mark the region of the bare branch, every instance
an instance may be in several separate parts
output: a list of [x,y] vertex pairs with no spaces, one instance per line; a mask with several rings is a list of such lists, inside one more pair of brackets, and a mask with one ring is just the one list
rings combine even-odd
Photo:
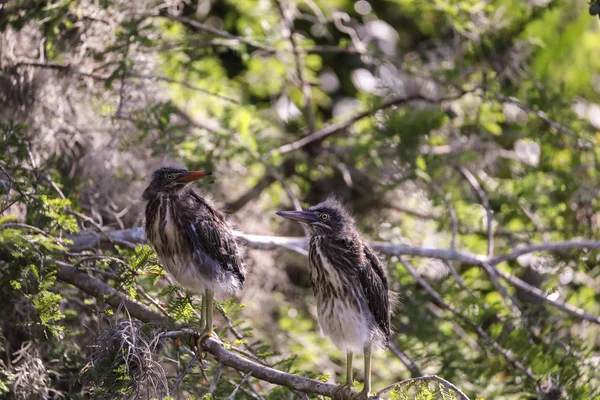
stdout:
[[213,35],[232,40],[257,48],[267,53],[274,53],[277,51],[271,46],[262,44],[253,40],[234,35],[226,31],[220,30],[201,23],[195,20],[182,16],[175,15],[171,13],[164,11],[159,16],[180,22],[192,30],[205,32]]
[[211,337],[209,337],[202,342],[202,346],[204,350],[210,353],[221,363],[244,373],[252,372],[252,377],[278,385],[287,387],[298,391],[317,394],[332,397],[337,385],[322,382],[312,379],[283,372],[254,362],[239,356],[225,349],[222,343]]
[[[151,74],[144,74],[133,71],[125,71],[122,76],[125,78],[130,77],[153,81],[162,81],[181,85],[192,90],[200,92],[233,104],[241,104],[238,100],[231,98],[191,84],[185,81],[181,81],[164,76]],[[23,62],[15,64],[15,67],[28,66],[32,67],[57,70],[69,74],[73,74],[102,81],[108,81],[112,75],[104,75],[86,72],[82,71],[78,68],[70,65],[66,65],[55,63]]]
[[394,341],[389,342],[389,350],[406,366],[413,376],[421,376],[422,373],[418,366],[400,349]]
[[541,290],[512,275],[506,273],[499,269],[495,271],[504,279],[512,285],[545,302],[571,315],[584,320],[600,324],[600,316],[594,316],[577,307],[567,303],[563,300],[552,300]]
[[213,394],[216,389],[219,380],[223,372],[223,365],[220,361],[218,365],[217,364],[217,369],[213,377],[213,379],[209,387],[208,393]]
[[183,380],[188,373],[192,366],[195,364],[199,357],[199,353],[194,353],[194,354],[189,362],[184,369],[179,375],[172,388],[170,392],[174,396],[178,391],[180,385]]
[[499,264],[502,262],[513,260],[523,255],[538,252],[552,252],[565,250],[584,249],[600,249],[600,241],[592,240],[582,240],[576,239],[574,240],[556,242],[542,243],[534,245],[525,246],[511,250],[511,252],[507,254],[494,257],[489,260],[490,264],[495,265]]
[[236,395],[238,391],[246,382],[250,377],[252,375],[252,371],[251,371],[247,373],[246,373],[243,378],[240,382],[235,388],[227,400],[234,400]]
[[283,154],[302,148],[312,143],[323,139],[344,129],[348,128],[361,119],[372,116],[378,112],[388,109],[395,106],[403,105],[412,101],[420,100],[432,103],[440,103],[444,101],[452,100],[460,97],[464,94],[462,92],[455,95],[437,99],[428,98],[420,94],[415,94],[405,97],[391,99],[383,102],[378,106],[374,108],[358,114],[344,121],[334,123],[312,133],[296,141],[282,146],[271,151],[276,153]]
[[131,315],[144,322],[148,322],[159,323],[164,325],[168,323],[168,318],[151,309],[151,308],[132,299],[123,293],[75,268],[70,264],[56,260],[53,260],[57,268],[57,278],[62,281],[73,285],[88,294],[102,300],[115,308],[119,308],[122,304],[126,308]]
[[[523,255],[538,252],[550,252],[581,249],[600,249],[600,241],[592,240],[572,240],[567,241],[543,243],[515,248],[509,253],[490,258],[469,252],[421,247],[385,242],[371,242],[371,246],[381,253],[393,255],[397,254],[463,262],[463,263],[482,266],[483,261],[496,266],[502,262],[513,260]],[[145,244],[145,234],[141,227],[105,232],[106,236],[91,232],[84,233],[70,238],[73,242],[69,247],[70,251],[77,252],[99,248],[111,244],[108,238],[117,242],[129,242],[135,244]],[[246,234],[236,230],[235,235],[247,241],[248,247],[259,250],[274,250],[291,246],[307,250],[307,242],[305,238],[299,237],[286,237]]]
[[[464,263],[483,267],[483,263],[487,263],[491,266],[495,266],[502,262],[517,259],[520,255],[544,251],[555,251],[581,249],[595,249],[600,248],[600,241],[589,240],[575,241],[570,241],[545,243],[514,249],[508,254],[490,258],[485,256],[464,252],[442,249],[436,249],[384,242],[372,242],[371,245],[375,250],[388,255],[405,255],[438,259],[448,261],[458,261]],[[70,251],[77,252],[92,249],[111,244],[110,240],[117,242],[121,241],[141,244],[145,242],[145,237],[142,227],[107,232],[103,235],[95,233],[87,233],[70,238],[74,241],[69,247]],[[296,251],[306,256],[307,242],[305,238],[297,237],[283,237],[245,234],[240,232],[235,232],[236,236],[244,240],[249,248],[261,250],[272,250],[284,248]],[[579,308],[561,301],[552,301],[540,290],[515,277],[496,268],[496,273],[512,285],[520,288],[547,303],[578,318],[600,324],[600,317],[592,315]]]

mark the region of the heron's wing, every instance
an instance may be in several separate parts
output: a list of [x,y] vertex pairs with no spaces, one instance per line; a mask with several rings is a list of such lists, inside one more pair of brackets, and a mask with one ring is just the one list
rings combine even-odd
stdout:
[[[350,274],[358,279],[368,304],[369,309],[374,317],[376,323],[384,334],[384,345],[386,345],[390,334],[390,308],[388,290],[388,286],[385,269],[383,264],[374,251],[363,240],[361,245],[360,238],[352,238],[354,239],[329,240],[325,247],[329,252],[328,256],[331,260],[335,260],[334,264],[346,274]],[[363,253],[361,258],[360,250]]]
[[220,264],[222,268],[233,273],[239,280],[242,285],[245,278],[245,273],[240,252],[240,247],[228,223],[223,215],[217,210],[213,208],[210,204],[195,193],[193,193],[193,197],[200,207],[198,211],[196,219],[187,224],[188,226],[187,232],[193,244],[195,249],[199,250]]
[[369,305],[370,310],[375,318],[376,322],[384,334],[386,342],[390,334],[390,316],[387,279],[383,264],[374,251],[365,243],[364,248],[365,262],[359,273],[359,278]]

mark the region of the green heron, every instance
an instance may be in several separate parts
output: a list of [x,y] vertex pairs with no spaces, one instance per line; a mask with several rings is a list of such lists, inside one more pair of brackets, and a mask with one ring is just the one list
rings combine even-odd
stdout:
[[357,231],[354,220],[344,206],[335,199],[331,198],[319,204],[302,211],[281,211],[276,214],[288,219],[297,221],[307,226],[311,234],[309,245],[309,261],[312,287],[317,300],[318,319],[323,333],[327,335],[337,347],[347,353],[347,366],[346,385],[341,385],[336,392],[336,396],[346,397],[353,387],[352,364],[353,354],[364,349],[364,390],[351,398],[367,399],[371,388],[371,356],[372,344],[386,349],[390,334],[390,306],[387,281],[384,266],[376,254]]
[[245,271],[240,254],[240,250],[230,226],[221,212],[214,207],[211,202],[194,191],[188,184],[212,174],[206,171],[189,171],[185,169],[163,167],[153,173],[151,182],[144,192],[143,197],[147,202],[145,213],[146,217],[145,230],[148,242],[154,247],[164,268],[178,283],[197,293],[203,293],[202,302],[202,324],[208,334],[212,334],[213,304],[214,294],[233,294],[242,287],[245,277]]

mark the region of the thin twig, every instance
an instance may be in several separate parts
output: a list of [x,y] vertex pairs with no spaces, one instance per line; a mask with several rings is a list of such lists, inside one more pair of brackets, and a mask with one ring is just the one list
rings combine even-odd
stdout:
[[[191,84],[186,81],[182,81],[164,76],[153,74],[145,74],[133,71],[128,71],[123,73],[123,77],[133,77],[153,81],[164,81],[164,82],[177,84],[185,87],[211,96],[233,104],[241,104],[238,100],[207,90]],[[15,63],[15,67],[27,66],[31,67],[57,70],[69,74],[73,74],[90,78],[101,81],[107,81],[111,78],[111,74],[104,75],[93,73],[85,72],[74,66],[54,63],[24,62]]]
[[213,394],[216,389],[217,384],[223,372],[223,365],[220,361],[217,366],[217,369],[213,377],[213,379],[209,387],[208,393]]
[[[478,196],[482,205],[485,209],[486,213],[487,237],[488,240],[487,253],[488,258],[493,257],[494,249],[493,218],[492,219],[493,212],[490,205],[488,197],[478,181],[472,173],[465,167],[461,166],[459,169],[462,174],[466,179],[472,189]],[[521,311],[517,299],[509,293],[507,289],[500,281],[495,267],[486,262],[482,262],[481,265],[485,270],[494,286],[507,302],[509,306],[516,315],[525,318],[525,314]]]
[[314,132],[315,128],[315,116],[313,110],[312,94],[310,85],[306,78],[304,70],[304,65],[295,36],[294,23],[288,11],[287,13],[281,1],[277,0],[276,2],[281,17],[285,26],[284,35],[289,41],[292,48],[296,69],[305,104],[305,115],[308,124],[309,134]]
[[413,376],[418,376],[422,375],[422,373],[418,366],[397,346],[395,342],[390,341],[389,346],[390,351],[404,364]]
[[493,257],[494,247],[493,224],[493,217],[492,219],[493,212],[490,206],[489,201],[485,192],[473,174],[466,168],[461,166],[460,171],[467,180],[472,189],[473,189],[479,198],[483,207],[485,208],[486,214],[487,233],[488,239],[488,247],[487,254],[489,258]]
[[240,382],[235,388],[231,394],[228,398],[228,400],[234,400],[236,395],[238,391],[246,382],[250,377],[252,375],[252,371],[251,371],[247,373],[246,373],[243,378]]
[[194,353],[194,354],[189,362],[184,369],[179,375],[172,388],[170,392],[173,395],[177,393],[180,385],[183,380],[188,373],[192,366],[195,364],[199,357],[199,353]]

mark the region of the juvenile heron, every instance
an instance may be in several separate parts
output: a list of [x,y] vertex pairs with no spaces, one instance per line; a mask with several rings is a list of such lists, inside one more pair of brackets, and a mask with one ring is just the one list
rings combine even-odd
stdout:
[[226,219],[208,200],[186,185],[192,182],[210,175],[208,171],[189,171],[185,169],[163,167],[153,173],[151,182],[144,192],[143,197],[147,202],[145,213],[146,219],[145,230],[148,242],[154,247],[165,270],[179,283],[197,293],[202,294],[202,322],[207,334],[212,334],[213,305],[214,294],[232,294],[242,287],[245,277],[245,271],[241,258],[238,244]]
[[364,349],[364,390],[352,398],[367,399],[371,388],[371,356],[372,344],[386,349],[390,334],[390,308],[387,281],[384,266],[375,253],[357,231],[354,220],[342,204],[336,200],[331,198],[304,211],[281,211],[276,214],[288,219],[297,221],[307,226],[311,234],[309,245],[309,261],[312,287],[317,300],[318,319],[322,330],[338,348],[347,352],[347,366],[346,385],[341,385],[336,392],[336,396],[346,397],[353,387],[352,362],[353,354]]

